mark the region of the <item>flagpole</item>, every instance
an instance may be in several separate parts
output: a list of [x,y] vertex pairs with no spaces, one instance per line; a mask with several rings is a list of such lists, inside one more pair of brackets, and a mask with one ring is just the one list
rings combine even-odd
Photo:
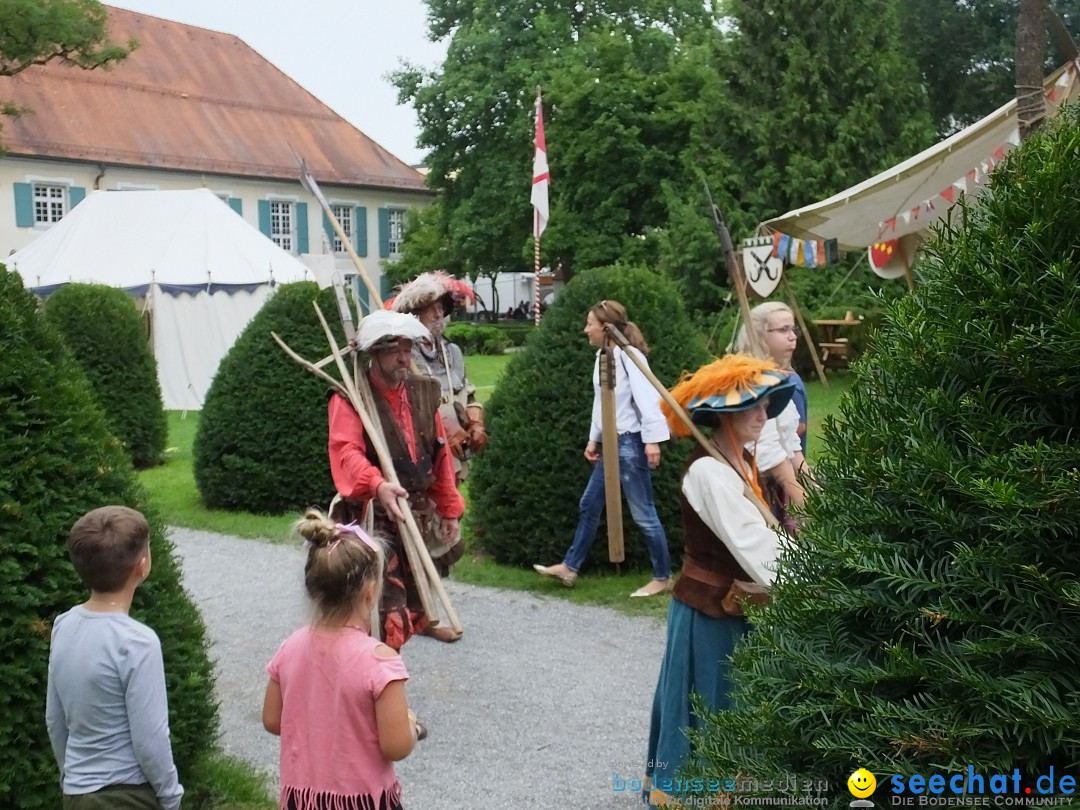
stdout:
[[535,282],[534,303],[534,325],[539,326],[541,318],[540,305],[541,300],[540,287],[540,271],[541,271],[540,258],[539,212],[534,212],[534,278]]
[[534,325],[539,326],[541,318],[541,281],[540,244],[542,233],[546,226],[549,214],[548,201],[548,188],[550,181],[546,152],[546,144],[543,127],[541,89],[538,85],[535,103],[535,125],[533,175],[530,199],[534,209]]

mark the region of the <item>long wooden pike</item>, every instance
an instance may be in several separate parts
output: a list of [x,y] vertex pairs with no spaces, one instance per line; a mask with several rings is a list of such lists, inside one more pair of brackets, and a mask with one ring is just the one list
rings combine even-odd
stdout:
[[609,560],[617,565],[625,560],[619,451],[615,395],[616,376],[613,345],[609,339],[602,348],[599,360],[599,376],[601,396],[602,444]]

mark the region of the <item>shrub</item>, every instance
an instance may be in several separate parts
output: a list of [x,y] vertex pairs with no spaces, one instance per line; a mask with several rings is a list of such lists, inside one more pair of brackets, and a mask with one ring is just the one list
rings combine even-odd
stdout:
[[502,354],[512,344],[509,336],[500,328],[493,326],[478,326],[466,323],[450,323],[445,332],[447,338],[460,347],[465,354],[476,354],[495,355]]
[[[591,380],[595,352],[581,333],[590,306],[608,297],[622,302],[652,348],[648,361],[658,379],[671,386],[683,369],[696,368],[707,358],[701,339],[689,319],[672,283],[644,268],[619,266],[581,272],[560,294],[525,347],[511,359],[488,406],[489,446],[474,462],[470,482],[470,520],[479,546],[500,562],[520,565],[559,560],[570,544],[577,521],[577,505],[592,469],[581,455],[588,438],[593,392]],[[664,443],[662,464],[654,475],[655,499],[673,551],[681,549],[677,486],[689,447]],[[646,546],[624,505],[626,561],[633,566],[648,565]],[[607,547],[603,522],[590,560],[606,565]]]
[[59,332],[89,381],[98,401],[104,409],[110,430],[119,439],[139,469],[160,463],[166,440],[167,429],[156,365],[143,323],[129,294],[120,289],[98,284],[69,284],[50,296],[45,303],[45,317]]
[[[329,468],[327,410],[328,386],[290,359],[271,338],[273,331],[293,349],[306,359],[317,360],[329,354],[330,349],[311,302],[317,301],[341,346],[344,340],[333,289],[320,291],[312,281],[283,285],[255,316],[222,361],[207,395],[193,448],[195,480],[204,504],[211,508],[278,514],[315,505],[325,508],[335,492]],[[324,370],[337,376],[333,363]]]
[[59,776],[45,729],[44,712],[51,624],[57,615],[88,597],[67,557],[65,542],[72,523],[89,510],[107,504],[123,504],[142,510],[150,520],[153,572],[136,593],[131,615],[152,627],[162,640],[174,751],[182,775],[201,753],[211,749],[216,733],[216,705],[202,619],[181,586],[179,569],[164,527],[147,503],[129,460],[113,436],[89,383],[55,331],[39,316],[36,299],[23,289],[20,277],[0,265],[0,601],[4,630],[0,637],[0,680],[3,684],[3,711],[0,715],[0,806],[20,808],[59,807]]
[[806,528],[784,557],[771,606],[757,616],[756,629],[737,650],[736,712],[714,714],[696,740],[711,775],[802,775],[828,779],[837,808],[848,802],[841,785],[858,766],[880,774],[1022,772],[1029,790],[1036,775],[1075,770],[1080,758],[1080,718],[1075,709],[1080,683],[1080,465],[1080,296],[1080,206],[1062,202],[1080,199],[1080,112],[1075,107],[1044,133],[1034,136],[995,169],[987,194],[943,227],[922,263],[923,281],[914,293],[889,306],[874,351],[856,368],[854,385],[824,436],[831,455],[815,467],[821,490],[808,500]]

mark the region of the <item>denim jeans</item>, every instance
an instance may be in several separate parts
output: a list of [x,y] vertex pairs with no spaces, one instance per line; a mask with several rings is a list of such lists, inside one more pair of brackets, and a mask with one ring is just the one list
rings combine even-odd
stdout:
[[[670,557],[666,535],[658,517],[654,502],[650,471],[640,433],[621,434],[618,441],[621,490],[629,505],[632,517],[645,536],[652,563],[654,579],[666,579],[671,576]],[[602,459],[595,466],[579,504],[579,520],[572,545],[565,555],[563,563],[574,572],[579,571],[588,556],[597,534],[599,519],[605,507],[604,465]]]

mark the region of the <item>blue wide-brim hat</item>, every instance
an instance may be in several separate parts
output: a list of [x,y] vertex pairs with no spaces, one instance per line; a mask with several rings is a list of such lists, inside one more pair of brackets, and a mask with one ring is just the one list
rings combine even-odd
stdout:
[[[685,376],[671,391],[672,396],[689,414],[693,422],[707,426],[715,424],[715,414],[737,412],[752,408],[764,397],[770,398],[765,412],[770,419],[779,415],[789,403],[797,385],[789,374],[777,368],[774,363],[747,355],[733,354],[707,364],[692,374]],[[687,436],[689,431],[664,402],[663,407],[674,435]]]

